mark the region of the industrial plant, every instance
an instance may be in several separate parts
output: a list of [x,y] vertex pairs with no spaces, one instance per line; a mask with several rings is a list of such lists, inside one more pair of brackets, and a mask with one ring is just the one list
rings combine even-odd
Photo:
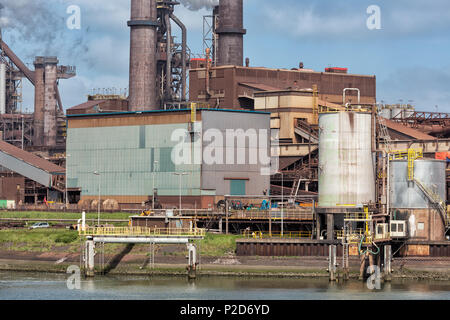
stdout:
[[[410,104],[378,104],[375,75],[351,74],[345,67],[327,67],[322,70],[307,69],[303,61],[288,69],[253,67],[243,53],[246,35],[243,0],[222,0],[204,20],[209,27],[203,40],[207,45],[205,52],[195,55],[188,49],[187,28],[174,13],[177,1],[130,0],[130,32],[129,81],[128,94],[90,94],[87,101],[77,106],[63,106],[57,83],[76,76],[76,67],[59,65],[58,57],[36,57],[32,71],[4,41],[0,41],[0,199],[5,201],[4,210],[59,210],[71,212],[135,212],[119,242],[115,232],[102,234],[100,229],[81,227],[82,236],[87,236],[88,268],[93,269],[93,248],[96,243],[146,241],[157,236],[141,229],[190,227],[190,231],[180,242],[201,238],[209,231],[243,235],[237,242],[237,256],[328,256],[330,277],[335,278],[338,264],[345,275],[354,256],[360,264],[379,265],[389,277],[391,260],[396,257],[450,257],[450,219],[448,201],[450,194],[450,114],[418,111]],[[25,114],[19,107],[22,82],[26,79],[34,86],[34,112]],[[175,26],[182,34],[181,44],[173,35]],[[190,267],[195,268],[195,258],[190,255]],[[137,234],[124,234],[137,227]]]

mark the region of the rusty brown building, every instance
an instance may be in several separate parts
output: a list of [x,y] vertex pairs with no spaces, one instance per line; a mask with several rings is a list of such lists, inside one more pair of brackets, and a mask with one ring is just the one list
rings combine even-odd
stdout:
[[[343,89],[348,88],[359,88],[361,97],[361,104],[368,105],[376,103],[376,76],[348,74],[346,69],[327,68],[327,72],[318,72],[308,69],[299,68],[290,70],[233,66],[208,67],[205,60],[197,59],[191,62],[190,77],[190,97],[191,101],[205,102],[213,107],[237,109],[254,109],[254,92],[275,91],[290,89],[309,89],[317,85],[320,100],[328,102],[343,105]],[[358,103],[357,91],[349,91],[345,102]]]

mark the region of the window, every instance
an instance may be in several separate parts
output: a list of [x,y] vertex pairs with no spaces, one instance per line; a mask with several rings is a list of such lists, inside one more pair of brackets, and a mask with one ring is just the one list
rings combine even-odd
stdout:
[[397,232],[397,224],[393,223],[392,225],[391,223],[391,232]]
[[424,223],[423,222],[419,222],[418,225],[418,230],[424,230]]
[[237,196],[242,195],[246,195],[246,180],[230,180],[230,195]]

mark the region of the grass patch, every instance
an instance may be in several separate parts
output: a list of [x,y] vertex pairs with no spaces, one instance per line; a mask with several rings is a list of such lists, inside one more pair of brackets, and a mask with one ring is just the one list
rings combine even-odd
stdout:
[[[0,218],[15,218],[38,219],[72,219],[77,220],[81,218],[81,213],[61,212],[37,212],[33,211],[27,212],[18,212],[0,211]],[[106,219],[119,220],[124,219],[128,220],[133,214],[124,212],[110,213],[100,212],[100,219]],[[98,213],[86,213],[86,219],[98,219]]]
[[45,252],[51,251],[53,247],[66,246],[67,244],[71,244],[74,246],[79,247],[77,241],[79,238],[77,233],[78,232],[64,229],[39,229],[35,230],[23,229],[18,229],[14,230],[0,230],[0,244],[4,247],[8,247],[9,250],[16,251],[22,251]]
[[202,255],[218,257],[219,256],[223,256],[229,253],[235,253],[236,249],[236,239],[241,237],[238,235],[230,235],[212,234],[208,233],[203,241],[201,241],[200,248]]

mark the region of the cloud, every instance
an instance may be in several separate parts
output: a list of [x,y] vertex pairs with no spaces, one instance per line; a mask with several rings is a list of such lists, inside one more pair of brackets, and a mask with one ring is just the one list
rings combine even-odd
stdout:
[[442,112],[450,112],[450,92],[448,89],[450,81],[450,66],[438,69],[427,67],[403,68],[395,70],[390,74],[378,83],[378,100],[383,100],[387,103],[397,103],[401,98],[405,102],[412,100],[418,111],[436,111],[435,106],[438,106],[438,110]]
[[380,35],[384,37],[395,37],[413,35],[447,35],[450,29],[450,3],[445,0],[437,0],[432,3],[420,0],[376,1],[381,10],[381,30],[370,31],[367,27],[366,23],[369,16],[366,11],[369,6],[374,4],[374,0],[342,1],[333,1],[329,0],[308,2],[287,0],[282,4],[278,3],[264,2],[261,6],[261,17],[266,23],[267,28],[275,28],[277,32],[281,32],[290,36],[307,38],[311,37],[328,38],[339,36],[348,38],[366,40],[369,35]]
[[215,6],[219,4],[219,0],[181,0],[180,2],[187,8],[190,10],[197,11],[201,9],[206,9],[210,10],[214,8],[214,6]]

